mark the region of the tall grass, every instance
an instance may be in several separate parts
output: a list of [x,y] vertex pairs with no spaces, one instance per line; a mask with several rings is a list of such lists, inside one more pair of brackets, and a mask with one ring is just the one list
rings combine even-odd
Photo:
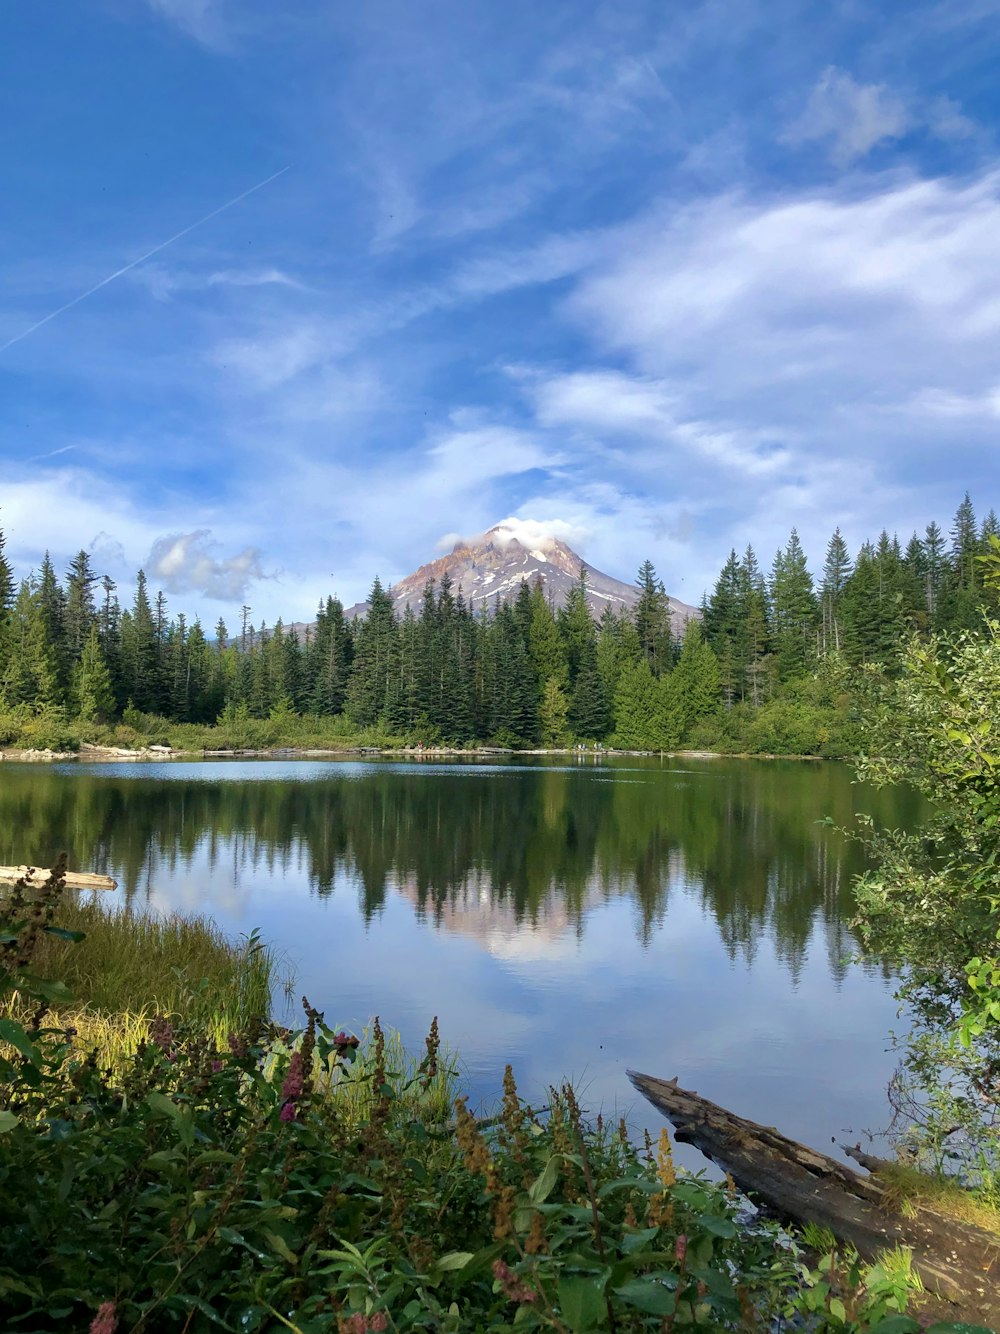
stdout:
[[250,1018],[269,1015],[278,968],[275,952],[253,935],[235,943],[206,917],[161,916],[107,904],[100,900],[82,900],[66,894],[57,914],[60,926],[85,936],[76,943],[48,935],[39,942],[34,961],[35,972],[63,980],[81,1006],[104,1014],[146,1010],[204,1021],[217,1011],[225,1012],[234,1027],[242,1027]]
[[[459,1070],[457,1056],[445,1045],[435,1051],[434,1072],[428,1075],[422,1067],[420,1059],[407,1051],[398,1029],[384,1029],[381,1035],[381,1056],[373,1027],[365,1027],[353,1062],[336,1059],[332,1055],[326,1060],[314,1049],[312,1060],[312,1084],[314,1093],[321,1098],[336,1098],[338,1111],[348,1126],[359,1128],[369,1122],[373,1108],[382,1100],[378,1085],[378,1072],[384,1073],[391,1104],[402,1119],[441,1125],[449,1120],[459,1088]],[[293,1050],[301,1045],[300,1037],[290,1035],[287,1041],[271,1040],[264,1068],[265,1077],[275,1080]]]
[[[75,999],[72,1007],[60,1007],[58,1021],[77,1029],[79,1046],[95,1049],[101,1063],[116,1067],[131,1057],[140,1043],[149,1039],[149,1023],[158,1013],[194,1022],[223,1047],[229,1032],[244,1031],[253,1019],[270,1016],[275,985],[281,981],[278,956],[255,935],[232,942],[213,921],[204,917],[160,916],[66,894],[58,910],[59,927],[84,934],[78,943],[51,935],[40,936],[32,965],[37,975],[63,980]],[[9,1013],[20,1008],[16,992],[6,1003]]]

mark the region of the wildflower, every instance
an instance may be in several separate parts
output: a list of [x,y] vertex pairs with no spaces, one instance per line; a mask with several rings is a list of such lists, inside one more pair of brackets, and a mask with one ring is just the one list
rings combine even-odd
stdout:
[[673,1161],[669,1135],[665,1127],[661,1129],[657,1150],[657,1174],[664,1187],[668,1189],[676,1183],[676,1172]]
[[214,1074],[220,1073],[223,1068],[223,1062],[218,1059],[214,1059],[211,1063],[211,1072]]
[[90,1334],[114,1334],[118,1326],[118,1320],[116,1314],[116,1303],[110,1300],[102,1303],[90,1325]]
[[283,1104],[279,1114],[279,1120],[283,1122],[291,1122],[295,1120],[296,1114],[295,1104],[291,1101],[288,1101]]
[[160,1015],[154,1018],[150,1026],[150,1040],[165,1053],[169,1055],[172,1050],[175,1036],[173,1026],[170,1020],[165,1016]]
[[502,1259],[496,1259],[492,1266],[492,1272],[501,1290],[509,1300],[521,1303],[530,1303],[538,1300],[538,1292],[528,1284],[520,1283],[514,1273]]
[[304,1061],[301,1051],[294,1051],[291,1056],[287,1072],[282,1087],[282,1096],[294,1102],[302,1095],[304,1080]]
[[679,1234],[676,1239],[675,1244],[675,1255],[680,1266],[684,1265],[686,1256],[687,1244],[688,1240],[686,1234]]

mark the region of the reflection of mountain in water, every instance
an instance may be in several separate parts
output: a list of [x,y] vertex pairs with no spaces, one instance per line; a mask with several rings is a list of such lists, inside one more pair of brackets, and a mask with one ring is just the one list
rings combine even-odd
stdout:
[[[48,773],[5,766],[0,797],[0,861],[47,860],[66,843],[74,863],[117,874],[130,897],[144,892],[157,872],[170,872],[199,855],[221,874],[265,868],[277,877],[292,869],[304,871],[315,893],[328,896],[347,882],[359,883],[363,917],[370,921],[392,892],[404,895],[422,918],[499,950],[521,931],[523,950],[576,936],[593,906],[625,895],[635,905],[637,936],[645,943],[665,916],[670,893],[694,894],[715,921],[730,957],[750,962],[765,937],[795,974],[818,924],[823,922],[832,970],[839,975],[854,944],[843,925],[858,850],[816,822],[825,815],[849,825],[856,790],[843,766],[714,761],[688,774],[632,763],[629,769],[609,761],[601,769],[424,767],[419,772],[331,765],[318,778],[241,781],[207,765],[195,778],[117,777],[94,771]],[[907,825],[913,817],[904,793],[867,796],[867,808],[888,822]]]

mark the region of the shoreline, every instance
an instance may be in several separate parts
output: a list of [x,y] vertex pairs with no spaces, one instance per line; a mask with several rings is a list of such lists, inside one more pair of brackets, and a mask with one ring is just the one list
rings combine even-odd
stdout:
[[[156,763],[175,760],[240,759],[355,759],[359,756],[386,758],[401,757],[436,760],[457,758],[502,759],[529,757],[556,757],[598,759],[623,757],[689,759],[738,759],[822,761],[827,757],[811,754],[744,752],[719,752],[703,750],[624,750],[582,747],[514,749],[487,746],[469,747],[385,747],[353,746],[334,748],[282,746],[240,749],[176,749],[162,744],[133,749],[84,743],[77,752],[10,748],[0,750],[0,760],[18,763],[108,762]],[[851,759],[843,756],[838,762]]]

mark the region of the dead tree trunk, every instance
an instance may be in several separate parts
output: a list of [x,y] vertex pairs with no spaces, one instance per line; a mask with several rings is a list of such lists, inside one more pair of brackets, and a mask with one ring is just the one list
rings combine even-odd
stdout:
[[947,1216],[921,1203],[912,1218],[901,1214],[875,1172],[865,1177],[830,1157],[791,1140],[776,1131],[741,1117],[669,1081],[629,1071],[632,1084],[673,1124],[677,1140],[693,1144],[732,1176],[738,1185],[784,1219],[800,1223],[813,1222],[829,1229],[839,1240],[852,1244],[863,1258],[873,1260],[877,1253],[898,1244],[912,1249],[914,1267],[929,1291],[980,1311],[991,1324],[1000,1320],[1000,1236]]

